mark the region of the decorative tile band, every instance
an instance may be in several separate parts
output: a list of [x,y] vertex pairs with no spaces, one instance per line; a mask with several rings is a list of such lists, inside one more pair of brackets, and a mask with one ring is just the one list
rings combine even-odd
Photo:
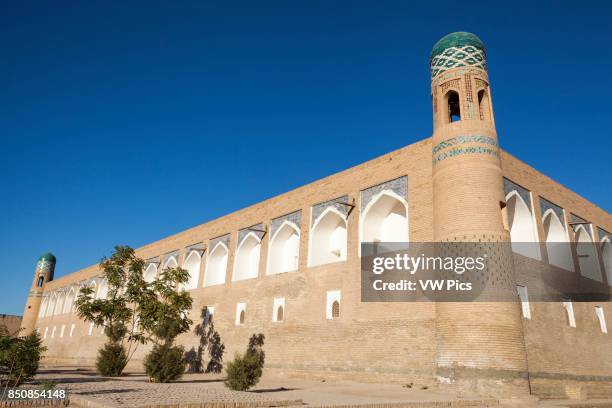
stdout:
[[442,149],[461,144],[468,143],[479,143],[488,144],[496,147],[498,146],[497,142],[494,138],[487,136],[469,135],[471,136],[459,136],[448,139],[441,142],[436,145],[432,150],[433,154],[435,154]]
[[446,151],[437,156],[433,160],[434,165],[446,159],[446,158],[458,156],[464,154],[487,154],[495,157],[499,157],[499,152],[495,149],[484,147],[468,147],[464,148],[455,148],[451,150]]
[[431,61],[431,79],[434,79],[438,75],[450,69],[467,66],[480,69],[486,72],[486,56],[484,50],[478,48],[470,45],[459,47],[448,47],[442,54],[434,56]]

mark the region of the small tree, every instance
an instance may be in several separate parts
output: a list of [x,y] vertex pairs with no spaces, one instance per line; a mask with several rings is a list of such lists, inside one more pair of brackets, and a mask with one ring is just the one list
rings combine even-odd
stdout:
[[170,268],[162,272],[160,278],[145,286],[141,299],[140,312],[140,325],[146,332],[148,338],[154,342],[153,350],[145,357],[145,369],[151,381],[156,382],[168,382],[180,378],[185,370],[186,363],[183,346],[173,345],[177,336],[188,331],[192,322],[187,315],[192,305],[192,299],[189,293],[183,290],[178,291],[177,288],[189,281],[189,273],[181,268]]
[[137,321],[145,284],[143,277],[144,261],[136,256],[134,250],[128,246],[116,246],[114,251],[110,258],[103,258],[99,265],[107,282],[108,288],[106,299],[96,299],[94,289],[89,286],[82,288],[75,303],[78,316],[83,319],[92,323],[97,327],[103,326],[107,341],[103,348],[99,350],[96,362],[96,368],[102,375],[111,376],[120,376],[135,352],[138,344],[145,344],[146,338],[138,329]]
[[18,336],[19,331],[11,334],[5,325],[0,325],[0,385],[4,386],[3,396],[7,387],[16,387],[25,381],[32,379],[38,370],[40,360],[46,348],[42,345],[42,341],[37,331],[25,336]]
[[[186,355],[191,373],[192,372],[220,373],[223,368],[223,355],[225,350],[225,346],[221,341],[221,337],[214,327],[213,316],[209,311],[207,307],[201,309],[201,322],[195,326],[194,332],[199,338],[199,342],[197,352],[193,347]],[[205,370],[203,370],[203,355],[206,350],[210,358]]]
[[261,334],[253,334],[249,340],[246,353],[244,355],[236,354],[234,361],[229,362],[227,369],[227,379],[225,383],[231,390],[245,391],[257,384],[262,374],[265,359],[265,355],[263,348],[265,336]]

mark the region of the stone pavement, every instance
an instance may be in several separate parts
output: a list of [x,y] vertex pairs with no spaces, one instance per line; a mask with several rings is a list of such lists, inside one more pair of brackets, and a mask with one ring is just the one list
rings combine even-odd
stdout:
[[301,407],[368,408],[508,407],[517,408],[549,408],[572,407],[576,408],[607,407],[612,408],[612,401],[590,401],[586,403],[575,401],[562,401],[508,400],[502,401],[467,395],[455,395],[416,386],[411,388],[396,384],[378,384],[343,381],[324,381],[296,379],[265,374],[259,384],[248,392],[231,391],[224,386],[222,377],[208,374],[187,374],[178,382],[166,384],[150,383],[143,374],[131,374],[118,378],[99,377],[94,371],[56,368],[41,370],[36,379],[40,381],[51,380],[57,382],[59,387],[68,387],[71,398],[70,407],[109,408],[141,407],[226,408]]

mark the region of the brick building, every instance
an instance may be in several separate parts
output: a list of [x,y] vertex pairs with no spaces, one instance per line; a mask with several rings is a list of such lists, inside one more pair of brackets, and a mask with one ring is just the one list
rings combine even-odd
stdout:
[[[592,280],[612,284],[612,219],[608,213],[498,148],[484,44],[474,35],[460,32],[447,35],[435,45],[430,59],[434,128],[432,137],[260,203],[137,249],[137,255],[146,260],[145,280],[153,280],[163,268],[182,266],[190,272],[189,290],[195,300],[191,318],[197,320],[201,307],[209,306],[229,356],[244,349],[250,334],[262,331],[266,336],[267,369],[310,378],[348,378],[360,381],[398,381],[506,395],[612,397],[612,339],[606,328],[612,326],[612,309],[608,302],[528,302],[530,274],[544,264],[585,276],[584,260],[576,255],[576,243],[591,242],[596,250],[589,268]],[[445,242],[482,240],[489,242],[537,242],[529,251],[516,248],[500,255],[509,261],[492,272],[499,278],[500,290],[519,294],[513,302],[438,303],[434,302],[390,303],[362,303],[360,299],[360,242]],[[22,324],[28,330],[39,329],[47,348],[47,363],[91,366],[104,339],[101,329],[79,320],[74,313],[73,301],[81,285],[95,285],[98,296],[106,296],[106,285],[96,265],[53,280],[55,257],[45,253],[38,261]],[[179,341],[188,348],[197,344],[194,334],[183,335]],[[147,350],[141,346],[133,363],[137,364]]]

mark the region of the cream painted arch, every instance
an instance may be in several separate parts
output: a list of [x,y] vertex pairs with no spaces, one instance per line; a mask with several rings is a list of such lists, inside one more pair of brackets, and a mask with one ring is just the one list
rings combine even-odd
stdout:
[[185,260],[183,264],[183,268],[188,271],[189,275],[189,279],[186,285],[183,287],[188,290],[194,289],[198,287],[202,256],[196,251],[192,250],[189,254]]
[[176,268],[178,267],[178,263],[175,257],[173,256],[171,256],[165,261],[163,269],[164,270],[172,268]]
[[42,318],[45,317],[47,309],[49,302],[49,296],[45,296],[43,299],[39,312],[38,317]]
[[511,244],[513,252],[535,259],[540,260],[541,256],[536,224],[532,211],[517,191],[511,191],[505,198],[507,206],[508,221],[510,230]]
[[270,239],[267,264],[267,274],[270,275],[294,271],[298,269],[299,265],[300,232],[298,227],[292,222],[285,220]]
[[590,279],[596,280],[602,282],[602,277],[599,268],[596,248],[590,234],[586,229],[584,225],[580,224],[575,228],[575,234],[576,250],[580,272],[581,275]]
[[314,222],[310,233],[308,257],[308,266],[315,266],[346,260],[347,254],[347,222],[346,217],[342,214],[333,206],[328,206],[319,216]]
[[74,287],[71,287],[66,296],[65,302],[64,305],[63,313],[71,313],[72,311],[73,304],[75,299],[75,291]]
[[225,283],[225,277],[227,270],[227,265],[229,250],[225,243],[219,241],[208,255],[206,265],[205,278],[204,287],[223,284]]
[[150,283],[154,281],[156,279],[157,275],[157,268],[156,264],[152,263],[150,263],[145,270],[143,276],[145,282]]
[[257,278],[259,274],[259,269],[261,249],[261,239],[253,232],[249,232],[241,241],[237,248],[234,264],[232,281],[236,281],[254,278]]
[[370,200],[360,217],[360,242],[409,242],[408,205],[406,200],[391,190],[383,190]]
[[54,308],[53,314],[56,315],[61,314],[62,312],[63,305],[65,300],[65,294],[59,291],[56,298],[56,302]]
[[571,271],[574,270],[572,255],[566,230],[556,214],[552,209],[548,209],[542,216],[548,260],[549,264]]
[[106,279],[103,279],[98,286],[96,297],[96,299],[106,299],[108,295],[108,283]]
[[601,241],[601,251],[604,268],[607,278],[608,284],[612,287],[612,243],[609,237],[605,236]]

